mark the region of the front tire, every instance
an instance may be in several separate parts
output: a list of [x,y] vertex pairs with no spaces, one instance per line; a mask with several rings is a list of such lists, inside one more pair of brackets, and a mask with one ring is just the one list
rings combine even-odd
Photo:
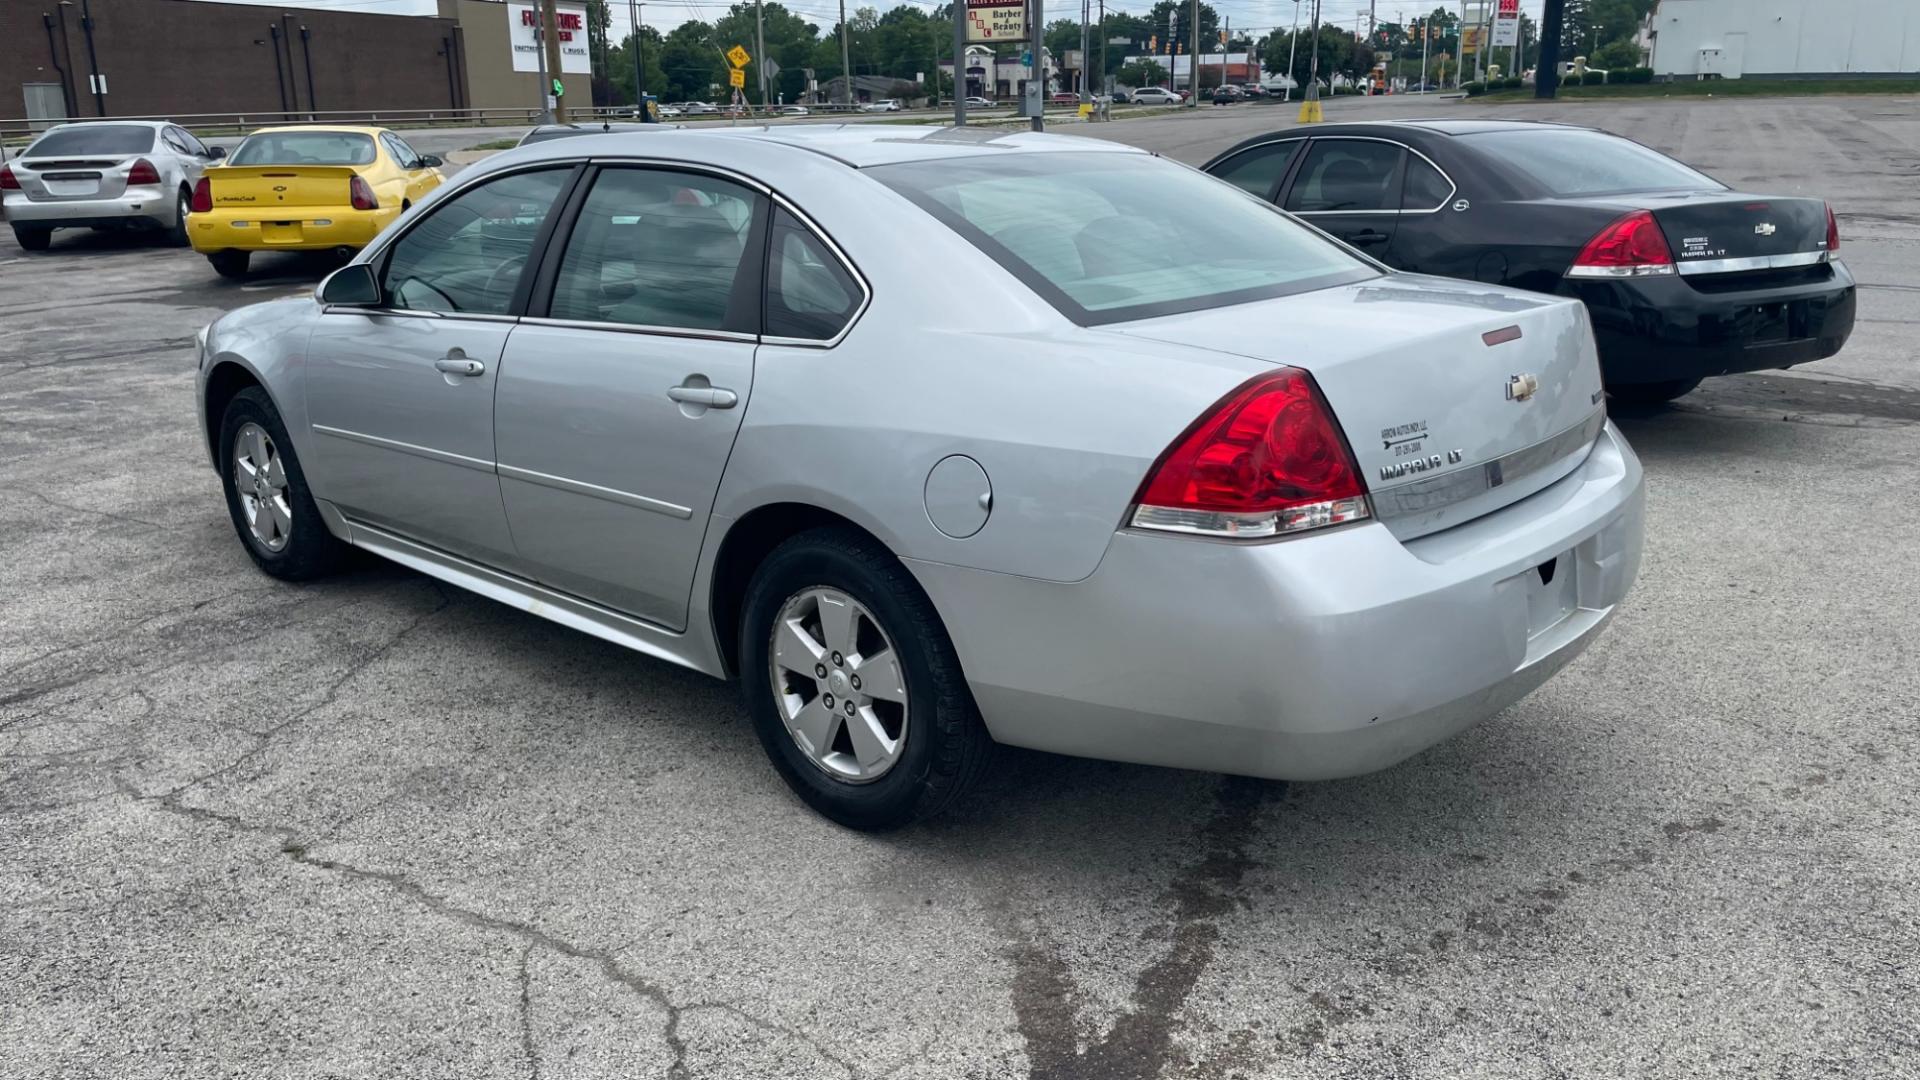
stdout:
[[219,441],[222,478],[231,519],[248,554],[262,571],[282,580],[303,581],[329,574],[342,565],[351,549],[328,531],[308,488],[290,437],[271,399],[258,387],[249,387],[234,395],[223,416]]
[[247,275],[250,258],[250,253],[242,250],[223,250],[209,255],[208,259],[213,268],[221,277],[233,280],[243,280]]
[[14,226],[13,232],[19,246],[24,250],[37,252],[46,250],[50,247],[52,233],[52,229]]
[[1612,385],[1607,386],[1607,394],[1623,404],[1638,404],[1647,405],[1665,403],[1683,396],[1697,388],[1702,380],[1697,378],[1655,382]]
[[895,829],[944,810],[979,781],[993,746],[965,682],[957,656],[931,602],[898,560],[870,540],[848,529],[822,528],[798,535],[777,548],[757,570],[748,589],[740,641],[742,684],[757,732],[775,767],[799,797],[821,814],[849,828],[871,831]]

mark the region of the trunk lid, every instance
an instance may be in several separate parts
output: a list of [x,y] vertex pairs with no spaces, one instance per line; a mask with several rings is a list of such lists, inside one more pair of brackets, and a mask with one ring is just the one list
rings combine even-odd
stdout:
[[14,160],[11,165],[25,195],[32,201],[92,200],[116,198],[126,191],[128,174],[133,164],[141,155],[70,155],[66,156],[25,157]]
[[1272,300],[1106,327],[1109,332],[1222,351],[1301,368],[1312,374],[1341,425],[1366,480],[1376,515],[1404,540],[1447,528],[1522,499],[1568,474],[1584,460],[1605,419],[1598,357],[1584,306],[1570,300],[1446,279],[1396,275],[1373,281]]
[[1827,203],[1818,199],[1758,195],[1721,191],[1681,191],[1545,200],[1559,206],[1584,207],[1609,214],[1607,220],[1642,208],[1651,212],[1669,246],[1680,274],[1689,276],[1807,266],[1826,261]]
[[262,165],[258,166],[219,166],[205,170],[214,210],[255,210],[268,214],[285,209],[323,208],[346,209],[351,205],[350,183],[357,170],[349,166],[295,165]]

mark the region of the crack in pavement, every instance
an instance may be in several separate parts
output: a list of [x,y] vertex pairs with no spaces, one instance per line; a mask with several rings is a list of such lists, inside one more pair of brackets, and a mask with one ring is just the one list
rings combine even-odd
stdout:
[[539,1056],[534,1037],[531,1014],[530,963],[533,946],[529,943],[522,952],[518,971],[519,987],[519,1007],[521,1048],[526,1057],[531,1080],[540,1080],[541,1074]]
[[1173,903],[1173,923],[1166,952],[1137,976],[1131,996],[1131,1007],[1102,1038],[1081,1051],[1077,1048],[1076,993],[1069,968],[1056,950],[1031,935],[1010,950],[1016,973],[1012,991],[1018,1029],[1026,1043],[1030,1080],[1149,1080],[1160,1075],[1170,1062],[1179,1014],[1212,959],[1221,932],[1217,921],[1246,903],[1240,887],[1255,862],[1246,847],[1264,804],[1285,789],[1275,782],[1228,776],[1218,786],[1214,814],[1201,831],[1202,857],[1170,882],[1163,899]]

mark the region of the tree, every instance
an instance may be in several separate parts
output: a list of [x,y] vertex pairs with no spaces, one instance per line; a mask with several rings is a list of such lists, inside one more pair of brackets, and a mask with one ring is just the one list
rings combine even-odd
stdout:
[[[635,100],[634,65],[637,47],[633,35],[629,34],[625,40],[610,49],[604,69],[595,73],[596,84],[604,83],[604,104],[629,105]],[[654,27],[643,27],[644,48],[639,50],[645,58],[644,82],[647,93],[656,98],[668,93],[669,82],[662,64],[663,37]]]
[[1590,66],[1607,71],[1618,71],[1641,66],[1642,56],[1642,49],[1630,38],[1612,40],[1604,44],[1590,56],[1588,62]]
[[[1177,9],[1179,13],[1177,29],[1182,56],[1193,41],[1193,29],[1190,23],[1193,4],[1179,0],[1159,0],[1153,7],[1148,17],[1152,33],[1158,36],[1164,50],[1168,38],[1173,12]],[[1199,6],[1200,16],[1200,38],[1203,50],[1218,40],[1219,14],[1208,4],[1202,2]]]
[[715,90],[725,82],[725,62],[720,51],[714,44],[714,31],[711,25],[698,21],[688,21],[674,28],[666,37],[661,46],[661,63],[668,87],[667,100],[705,100],[715,95]]
[[1119,84],[1134,88],[1139,88],[1164,84],[1168,78],[1168,70],[1159,63],[1150,59],[1139,59],[1127,63],[1118,70],[1116,79]]

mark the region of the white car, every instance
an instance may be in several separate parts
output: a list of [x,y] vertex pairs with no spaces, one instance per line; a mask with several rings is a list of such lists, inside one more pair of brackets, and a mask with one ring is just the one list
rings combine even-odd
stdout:
[[1183,99],[1180,94],[1162,87],[1146,87],[1132,92],[1130,96],[1131,102],[1135,104],[1180,104]]
[[784,105],[775,107],[772,111],[775,115],[788,116],[806,116],[810,114],[808,107],[798,105]]
[[901,102],[897,99],[882,99],[865,104],[861,111],[873,113],[887,113],[901,111],[902,107]]
[[48,130],[7,163],[0,164],[0,206],[22,250],[46,251],[57,228],[126,228],[161,231],[175,246],[187,245],[187,220],[193,188],[206,167],[225,156],[224,148],[206,146],[185,129],[165,121],[63,123]]

